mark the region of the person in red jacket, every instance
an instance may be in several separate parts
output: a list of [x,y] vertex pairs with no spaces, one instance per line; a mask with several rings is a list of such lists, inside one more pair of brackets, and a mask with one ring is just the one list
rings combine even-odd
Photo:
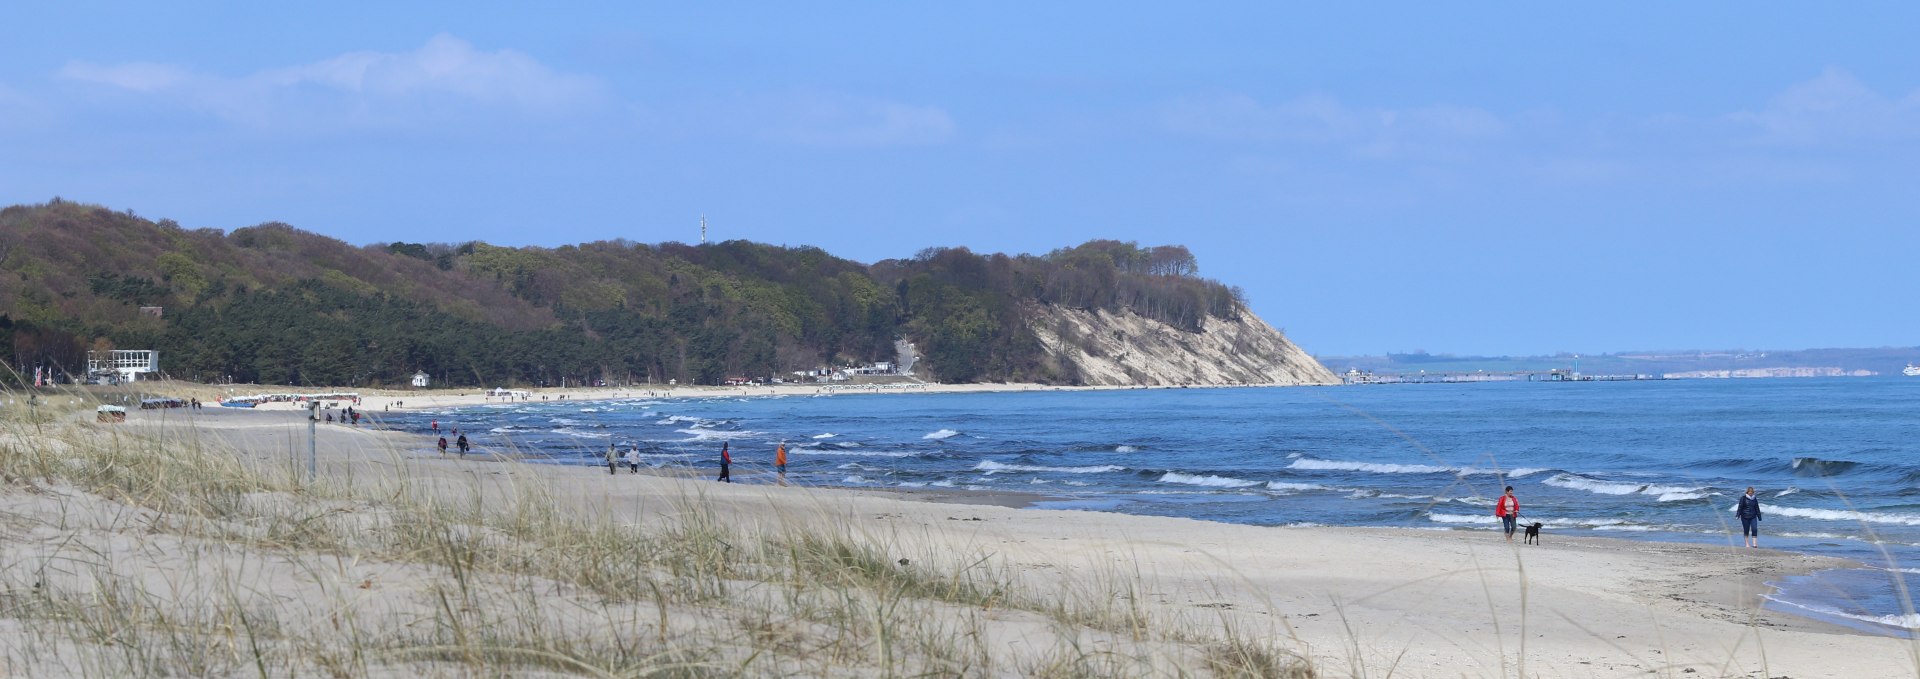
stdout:
[[1516,528],[1519,505],[1512,486],[1506,486],[1504,494],[1497,500],[1495,514],[1502,522],[1507,541],[1511,542]]
[[717,480],[719,481],[731,483],[730,472],[731,457],[727,443],[723,442],[723,447],[720,456],[720,473]]

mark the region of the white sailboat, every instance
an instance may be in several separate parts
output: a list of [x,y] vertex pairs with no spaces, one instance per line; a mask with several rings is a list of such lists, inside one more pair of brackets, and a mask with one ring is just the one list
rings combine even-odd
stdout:
[[1910,363],[1905,368],[1902,373],[1906,376],[1920,376],[1920,367]]

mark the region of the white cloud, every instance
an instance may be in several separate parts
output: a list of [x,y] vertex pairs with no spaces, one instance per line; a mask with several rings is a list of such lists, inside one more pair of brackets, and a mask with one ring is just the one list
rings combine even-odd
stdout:
[[560,108],[596,97],[600,87],[594,78],[556,72],[524,53],[505,49],[492,52],[478,51],[470,44],[452,36],[438,35],[416,51],[402,53],[354,52],[311,64],[263,72],[254,79],[275,87],[319,86],[362,95],[400,97],[428,94],[449,94],[486,102],[514,104],[526,109],[543,110]]
[[742,94],[704,99],[674,106],[650,108],[642,112],[643,125],[657,132],[672,135],[754,139],[784,144],[821,147],[868,147],[923,146],[942,144],[956,138],[958,127],[948,112],[940,107],[843,94],[810,90],[762,94]]
[[1507,127],[1497,116],[1475,107],[1433,106],[1402,109],[1351,107],[1330,96],[1313,94],[1269,105],[1242,94],[1179,100],[1161,107],[1161,120],[1168,130],[1188,135],[1239,141],[1340,145],[1364,156],[1392,156],[1410,147],[1423,147],[1439,143],[1490,138],[1502,134]]
[[1837,143],[1904,141],[1920,139],[1920,90],[1899,98],[1888,97],[1874,90],[1845,70],[1829,67],[1819,76],[1793,85],[1772,99],[1761,110],[1733,114],[1730,118],[1739,123],[1759,129],[1761,142],[1788,145],[1817,145]]
[[952,139],[956,132],[956,124],[942,108],[839,95],[807,94],[775,99],[758,131],[758,135],[772,140],[819,146],[883,146],[939,144]]
[[98,65],[82,61],[67,63],[57,74],[59,78],[104,85],[139,92],[154,92],[169,89],[189,80],[193,76],[183,69],[172,65],[137,62],[114,65]]
[[295,122],[310,123],[320,119],[391,124],[484,112],[556,114],[592,105],[602,96],[602,86],[596,78],[555,71],[528,55],[512,50],[483,51],[458,38],[439,34],[418,49],[406,52],[355,51],[316,62],[265,70],[235,78],[194,72],[178,66],[147,63],[100,65],[77,61],[68,64],[55,75],[63,79],[175,100],[232,121],[265,126]]

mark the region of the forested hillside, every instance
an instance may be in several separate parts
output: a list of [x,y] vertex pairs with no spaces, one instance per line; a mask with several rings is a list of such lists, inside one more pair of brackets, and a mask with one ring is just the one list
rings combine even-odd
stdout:
[[[399,242],[357,247],[275,222],[221,233],[57,199],[46,204],[0,209],[0,348],[15,369],[45,365],[80,373],[88,348],[159,349],[164,371],[178,379],[300,385],[399,386],[418,369],[452,385],[551,384],[599,380],[714,384],[732,376],[764,378],[817,367],[893,359],[896,338],[914,340],[923,354],[922,377],[946,382],[1003,381],[1079,383],[1077,366],[1056,359],[1037,339],[1029,321],[1046,306],[1133,313],[1192,333],[1210,318],[1237,320],[1245,310],[1237,290],[1198,277],[1198,265],[1184,247],[1096,241],[1038,256],[979,255],[962,248],[931,248],[911,258],[864,265],[809,247],[781,247],[738,241],[708,245],[642,244],[618,240],[552,248]],[[140,307],[162,307],[157,318]]]

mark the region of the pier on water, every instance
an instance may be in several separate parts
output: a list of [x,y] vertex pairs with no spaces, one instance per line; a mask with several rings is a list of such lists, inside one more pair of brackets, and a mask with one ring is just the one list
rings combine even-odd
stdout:
[[1465,383],[1488,382],[1572,382],[1661,380],[1663,376],[1648,374],[1613,374],[1597,375],[1562,369],[1554,369],[1543,371],[1510,371],[1500,372],[1478,371],[1395,373],[1377,373],[1353,370],[1340,374],[1344,384]]

